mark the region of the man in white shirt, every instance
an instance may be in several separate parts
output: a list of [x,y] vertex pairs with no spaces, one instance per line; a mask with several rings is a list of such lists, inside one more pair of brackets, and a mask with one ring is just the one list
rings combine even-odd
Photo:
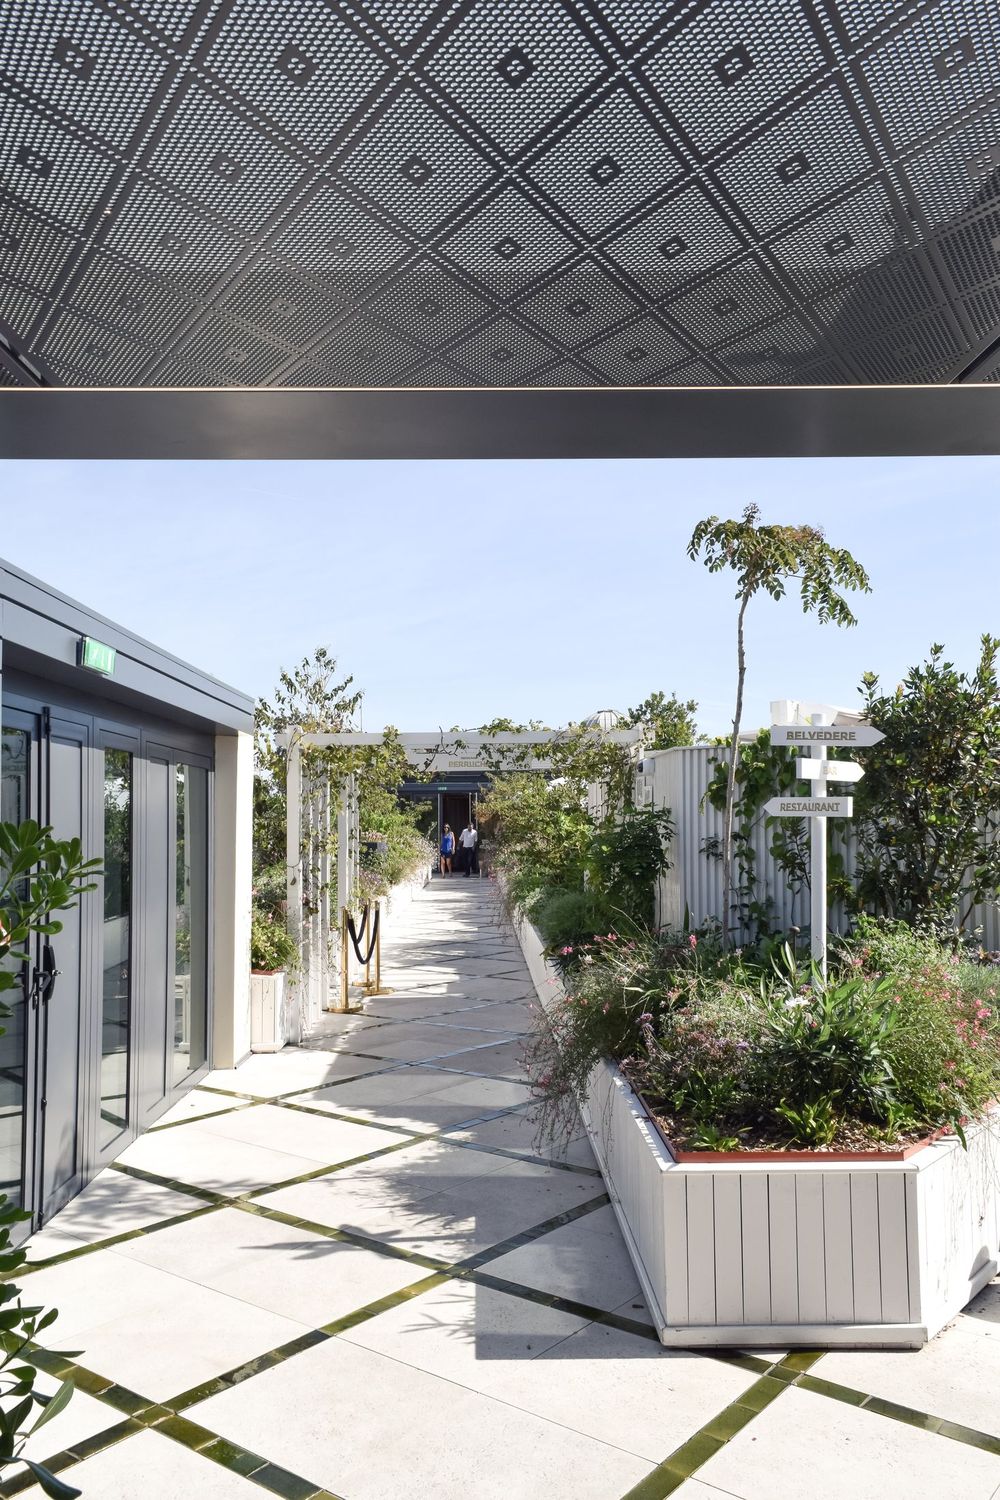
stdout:
[[465,877],[469,877],[474,870],[476,862],[476,849],[478,838],[478,834],[470,819],[470,821],[462,832],[459,840],[462,851]]

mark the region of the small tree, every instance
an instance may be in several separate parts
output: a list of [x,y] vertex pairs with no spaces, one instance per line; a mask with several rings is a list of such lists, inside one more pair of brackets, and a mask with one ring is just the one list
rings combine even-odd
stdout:
[[[74,907],[82,894],[96,889],[92,878],[100,873],[98,860],[83,861],[80,839],[54,840],[52,830],[29,819],[18,825],[0,822],[0,996],[22,985],[30,961],[33,934],[54,935],[62,929],[53,913]],[[20,1289],[7,1280],[25,1260],[25,1251],[9,1248],[13,1225],[30,1217],[0,1193],[0,1333],[0,1469],[19,1461],[26,1438],[63,1409],[73,1393],[72,1382],[64,1382],[52,1398],[33,1389],[37,1370],[23,1359],[42,1331],[56,1319],[56,1311],[22,1305]],[[70,1500],[81,1493],[35,1462],[23,1459],[45,1494],[56,1500]],[[0,999],[0,1017],[9,1017],[9,1007]],[[33,1424],[28,1422],[36,1406],[40,1412]]]
[[668,700],[662,691],[656,691],[625,715],[623,722],[626,728],[643,726],[648,736],[646,748],[654,750],[693,745],[697,736],[697,727],[695,721],[698,705],[695,700],[681,701],[674,692]]
[[830,621],[844,627],[856,624],[855,617],[837,587],[869,592],[868,574],[847,550],[830,547],[820,529],[809,526],[758,525],[759,508],[751,503],[740,520],[722,520],[713,515],[698,523],[688,545],[688,556],[694,560],[704,551],[704,563],[712,573],[731,567],[737,578],[737,693],[729,755],[723,831],[723,943],[728,946],[733,857],[733,809],[746,668],[744,627],[748,603],[762,590],[777,600],[783,598],[789,581],[798,580],[803,612],[815,612],[821,624]]
[[927,662],[910,670],[894,694],[881,694],[877,675],[866,673],[862,682],[866,715],[886,736],[876,750],[863,756],[866,774],[854,792],[858,858],[856,905],[880,915],[934,927],[942,934],[965,928],[974,906],[997,896],[1000,888],[1000,691],[998,684],[999,640],[984,634],[978,666],[970,676],[943,659],[943,646],[932,645]]

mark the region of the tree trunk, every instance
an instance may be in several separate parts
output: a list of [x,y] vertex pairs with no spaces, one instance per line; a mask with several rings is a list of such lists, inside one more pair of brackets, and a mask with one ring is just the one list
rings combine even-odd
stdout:
[[723,838],[723,896],[722,935],[724,950],[730,947],[730,913],[733,883],[732,873],[733,857],[733,830],[736,774],[746,669],[744,641],[744,619],[750,595],[743,595],[738,616],[737,640],[738,644],[738,676],[736,704],[727,777]]

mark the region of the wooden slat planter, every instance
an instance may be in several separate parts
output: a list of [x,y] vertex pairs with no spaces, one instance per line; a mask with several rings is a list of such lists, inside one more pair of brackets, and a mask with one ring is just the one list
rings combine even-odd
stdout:
[[[906,1157],[874,1153],[838,1161],[833,1154],[772,1153],[766,1160],[698,1159],[695,1152],[676,1160],[643,1105],[615,1065],[607,1060],[593,1070],[581,1114],[662,1342],[680,1347],[919,1347],[941,1329],[997,1274],[1000,1251],[1000,1117],[969,1128],[967,1151],[954,1136],[940,1136]],[[541,1004],[548,1009],[563,993],[557,972],[544,958],[540,937],[528,923],[520,923],[518,937]]]

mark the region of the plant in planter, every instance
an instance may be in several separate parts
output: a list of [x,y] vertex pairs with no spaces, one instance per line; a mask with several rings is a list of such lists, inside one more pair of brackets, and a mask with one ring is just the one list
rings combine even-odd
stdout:
[[254,908],[251,920],[251,1051],[279,1051],[286,1041],[284,1009],[286,972],[297,964],[299,955],[296,946],[283,921],[271,913]]
[[533,1074],[544,1125],[561,1119],[574,1130],[582,1117],[662,1341],[678,1347],[920,1347],[992,1279],[1000,1253],[1000,1113],[990,1106],[1000,1093],[1000,1038],[997,971],[906,929],[872,923],[841,949],[825,990],[818,990],[787,953],[775,964],[720,951],[691,933],[686,945],[639,941],[598,957],[559,984],[533,929],[522,923],[518,930],[545,1020],[534,1041]]
[[[10,992],[22,984],[31,960],[32,937],[55,935],[62,927],[52,913],[72,908],[83,893],[94,890],[100,862],[82,860],[80,840],[54,840],[51,830],[29,820],[17,825],[0,823],[0,994]],[[12,1227],[31,1216],[13,1206],[5,1194],[0,1199],[0,1469],[24,1461],[45,1494],[56,1500],[70,1500],[81,1493],[33,1461],[20,1457],[26,1439],[64,1408],[73,1393],[72,1381],[63,1382],[53,1397],[33,1389],[37,1371],[27,1360],[38,1336],[55,1321],[57,1311],[22,1305],[20,1289],[8,1279],[25,1260],[25,1252],[9,1246]],[[0,1000],[0,1017],[10,1016],[10,1008]],[[29,1420],[36,1407],[39,1413],[32,1424]]]

